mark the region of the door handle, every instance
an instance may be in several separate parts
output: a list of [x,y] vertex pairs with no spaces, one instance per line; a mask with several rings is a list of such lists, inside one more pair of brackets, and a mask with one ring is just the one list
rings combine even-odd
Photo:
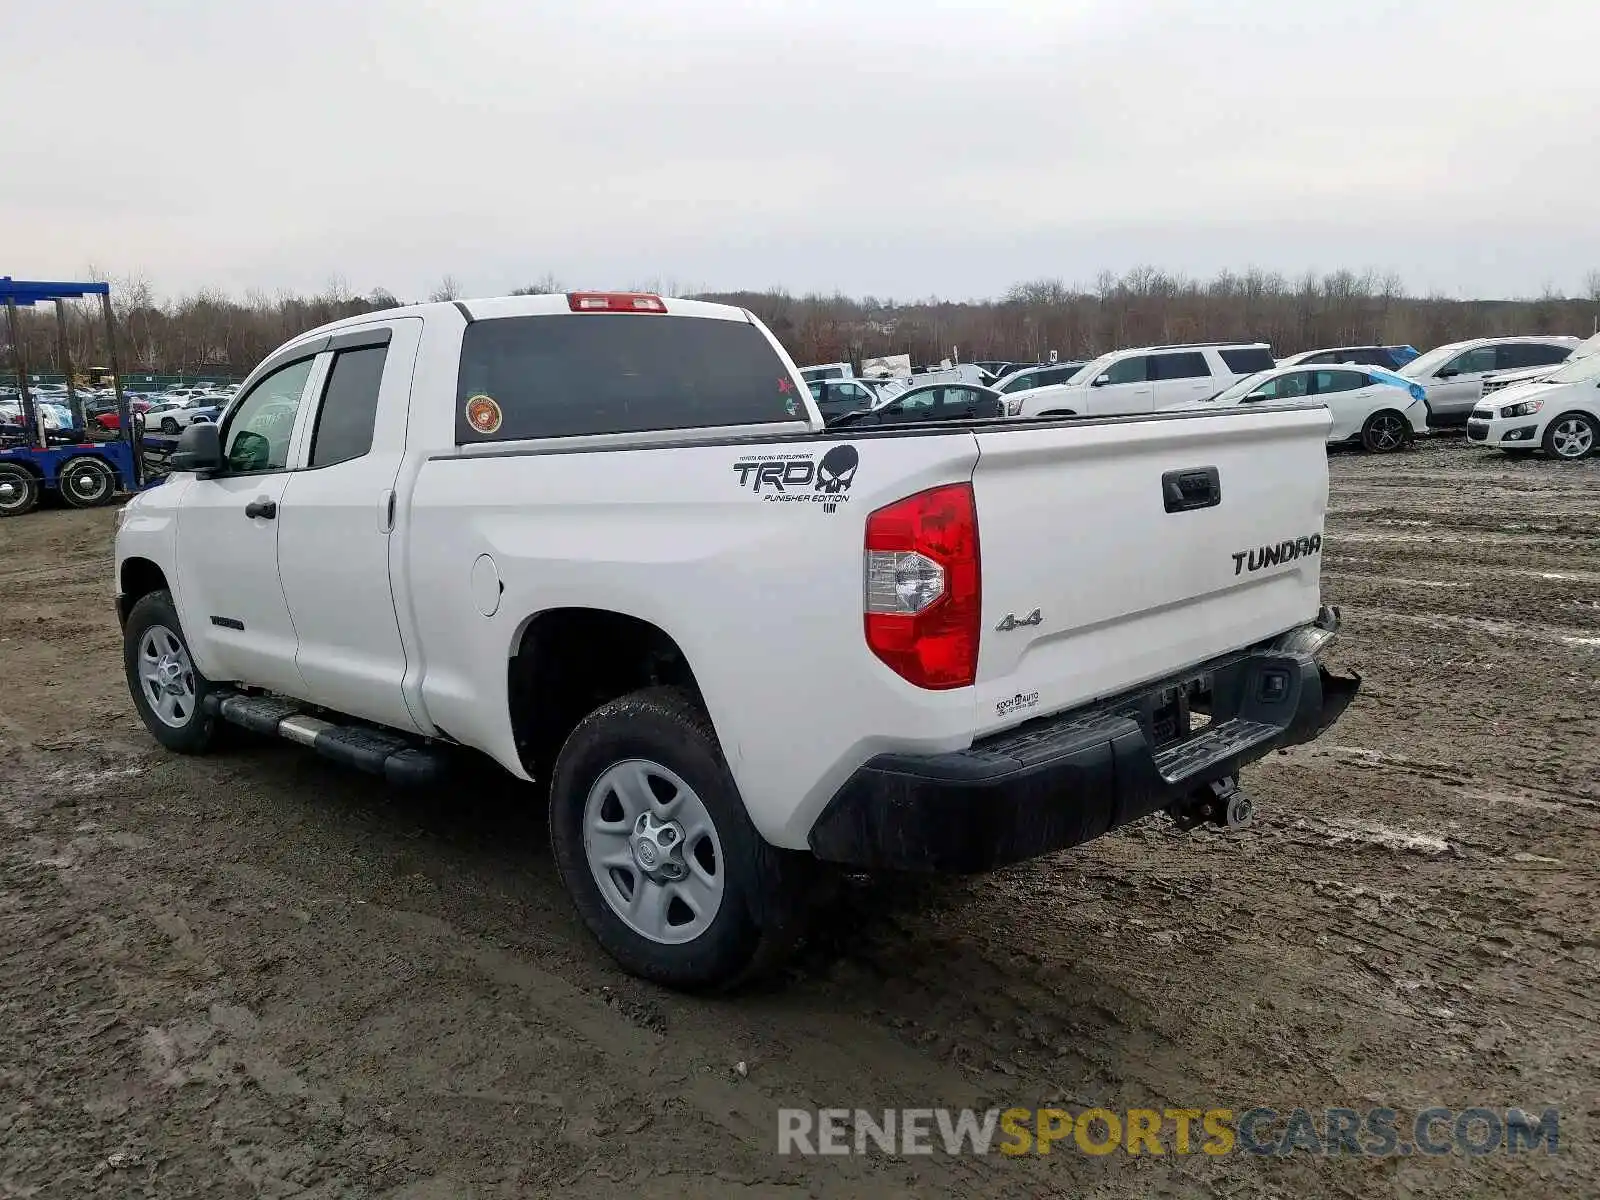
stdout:
[[1221,498],[1220,477],[1218,469],[1213,466],[1165,472],[1161,478],[1165,512],[1171,513],[1215,506],[1219,504]]
[[247,504],[244,511],[247,518],[275,519],[277,511],[277,503],[267,498],[260,498]]

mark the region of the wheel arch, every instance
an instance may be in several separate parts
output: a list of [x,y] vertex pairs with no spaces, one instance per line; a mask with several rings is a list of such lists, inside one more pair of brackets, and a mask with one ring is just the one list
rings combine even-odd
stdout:
[[1580,417],[1587,421],[1594,430],[1596,435],[1595,444],[1587,454],[1591,456],[1600,450],[1600,413],[1593,408],[1580,405],[1562,409],[1554,414],[1545,422],[1538,444],[1549,452],[1551,434],[1558,422],[1570,417]]
[[124,559],[118,568],[117,584],[118,588],[117,605],[119,624],[125,624],[128,616],[135,604],[146,595],[162,590],[170,590],[170,585],[162,568],[152,560],[137,555]]
[[616,610],[585,607],[560,607],[534,613],[521,622],[507,662],[507,698],[510,722],[520,762],[532,778],[547,784],[558,751],[579,722],[598,707],[632,691],[657,685],[683,688],[702,704],[699,685],[685,651],[670,633],[648,620]]
[[25,458],[11,457],[0,458],[0,465],[7,465],[16,467],[31,475],[43,487],[45,478],[42,468],[35,462]]

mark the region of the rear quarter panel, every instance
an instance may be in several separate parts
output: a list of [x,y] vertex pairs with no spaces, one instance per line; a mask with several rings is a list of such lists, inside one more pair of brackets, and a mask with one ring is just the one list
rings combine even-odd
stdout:
[[[864,524],[869,511],[926,488],[970,478],[978,455],[973,433],[965,432],[780,443],[434,457],[423,464],[409,499],[406,577],[422,658],[421,698],[430,722],[521,775],[506,696],[507,666],[528,621],[543,610],[580,606],[622,613],[654,624],[673,638],[690,661],[726,757],[758,830],[774,844],[801,848],[819,810],[848,775],[870,756],[891,749],[936,752],[968,745],[973,725],[973,691],[923,692],[895,677],[865,646],[862,611]],[[858,461],[848,490],[829,496],[811,482],[825,454],[852,446]],[[478,556],[492,556],[505,590],[494,616],[481,616],[469,587]],[[786,486],[757,485],[763,463],[788,471]]]

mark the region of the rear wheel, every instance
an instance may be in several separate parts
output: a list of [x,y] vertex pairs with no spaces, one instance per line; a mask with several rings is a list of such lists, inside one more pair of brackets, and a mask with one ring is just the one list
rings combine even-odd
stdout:
[[217,719],[204,711],[203,701],[212,686],[193,664],[170,593],[164,589],[144,595],[133,607],[124,626],[124,658],[126,678],[139,715],[152,735],[166,748],[181,753],[199,754],[209,749],[217,737]]
[[1600,440],[1600,421],[1591,415],[1580,412],[1569,412],[1556,416],[1549,424],[1543,437],[1543,450],[1550,456],[1568,461],[1576,461],[1587,457],[1595,451],[1596,445]]
[[0,518],[28,513],[37,505],[39,498],[39,485],[36,477],[24,468],[14,463],[0,463]]
[[551,784],[550,830],[554,856],[565,885],[586,925],[605,949],[629,972],[667,986],[698,989],[734,984],[774,964],[796,934],[810,856],[773,848],[754,830],[707,717],[688,693],[653,687],[605,704],[580,722],[558,755]]
[[62,466],[58,474],[58,489],[64,501],[73,507],[86,508],[102,505],[110,501],[116,491],[116,473],[103,459],[89,456],[82,456],[70,460]]
[[1370,453],[1387,453],[1401,450],[1411,441],[1412,429],[1404,415],[1392,409],[1375,412],[1366,420],[1361,436],[1363,447]]

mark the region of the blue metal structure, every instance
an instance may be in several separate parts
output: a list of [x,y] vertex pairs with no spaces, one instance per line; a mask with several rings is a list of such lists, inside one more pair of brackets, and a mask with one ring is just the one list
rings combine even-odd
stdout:
[[[36,505],[41,487],[59,491],[63,498],[78,507],[108,502],[118,491],[135,491],[147,486],[140,454],[139,435],[124,393],[116,355],[115,329],[108,282],[23,281],[4,276],[0,278],[0,297],[6,308],[13,363],[20,391],[23,430],[21,437],[0,444],[0,516],[24,513]],[[52,300],[56,304],[58,324],[66,319],[61,300],[100,297],[119,419],[118,439],[105,441],[76,440],[66,444],[59,436],[52,445],[31,392],[17,321],[17,309]],[[72,389],[70,364],[65,362],[65,335],[58,339],[76,436],[83,439],[86,420]],[[104,471],[112,472],[108,487]]]

